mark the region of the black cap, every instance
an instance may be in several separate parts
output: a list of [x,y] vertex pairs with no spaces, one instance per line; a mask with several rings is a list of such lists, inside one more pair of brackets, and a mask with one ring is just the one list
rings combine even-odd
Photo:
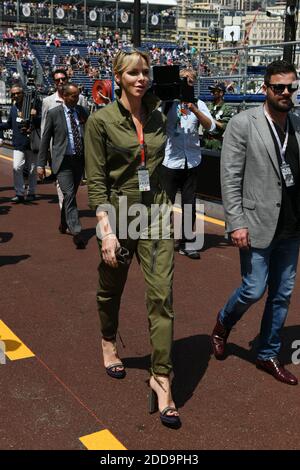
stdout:
[[226,87],[224,83],[222,82],[220,82],[210,86],[207,88],[212,91],[216,89],[218,89],[224,92],[223,93],[227,92],[226,91]]

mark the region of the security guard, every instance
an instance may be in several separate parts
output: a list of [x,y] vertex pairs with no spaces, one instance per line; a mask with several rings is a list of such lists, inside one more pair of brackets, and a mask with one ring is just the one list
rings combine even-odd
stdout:
[[224,96],[226,89],[225,83],[216,83],[218,84],[209,87],[213,95],[213,101],[207,105],[210,112],[215,121],[216,126],[215,130],[211,131],[204,131],[204,147],[208,149],[217,150],[221,150],[224,132],[228,123],[230,119],[233,115],[233,111],[231,107],[224,102]]

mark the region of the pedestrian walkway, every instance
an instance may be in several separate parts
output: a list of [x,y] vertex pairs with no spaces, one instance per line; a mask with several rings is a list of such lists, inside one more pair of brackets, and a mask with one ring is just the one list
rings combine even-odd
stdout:
[[[147,384],[150,348],[144,295],[145,290],[137,261],[133,262],[121,307],[120,331],[125,347],[119,344],[119,351],[127,370],[127,378],[121,381],[113,381],[106,375],[101,359],[99,325],[96,302],[98,252],[95,236],[95,219],[87,204],[87,187],[79,187],[78,203],[85,236],[88,241],[87,250],[76,250],[69,236],[58,232],[59,215],[54,184],[37,185],[39,199],[31,203],[15,205],[9,202],[14,193],[12,186],[12,164],[8,154],[7,159],[0,157],[0,267],[2,294],[0,298],[0,346],[5,347],[5,361],[0,353],[1,402],[0,449],[75,449],[98,448],[139,450],[266,449],[299,449],[300,419],[299,387],[288,387],[254,367],[256,337],[259,327],[263,300],[253,307],[230,335],[228,359],[219,363],[211,355],[209,338],[218,310],[240,279],[237,249],[228,245],[223,237],[224,227],[212,219],[205,223],[205,244],[198,261],[176,254],[174,293],[175,325],[173,394],[181,414],[183,427],[176,431],[162,427],[158,414],[149,415],[147,409]],[[283,361],[300,380],[300,365],[292,364],[293,342],[300,339],[299,311],[300,307],[298,279],[284,333]]]

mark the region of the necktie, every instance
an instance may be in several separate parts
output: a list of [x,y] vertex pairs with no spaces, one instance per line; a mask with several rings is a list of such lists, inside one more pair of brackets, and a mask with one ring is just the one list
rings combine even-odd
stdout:
[[73,110],[69,110],[69,114],[70,118],[71,126],[73,137],[74,147],[76,155],[82,155],[83,153],[83,146],[79,128],[78,127],[75,119]]

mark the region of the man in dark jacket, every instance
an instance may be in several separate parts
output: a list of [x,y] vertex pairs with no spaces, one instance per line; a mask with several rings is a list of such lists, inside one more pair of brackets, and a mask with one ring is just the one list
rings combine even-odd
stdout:
[[45,176],[45,166],[47,162],[48,150],[52,138],[52,169],[57,178],[60,187],[64,197],[59,230],[62,233],[70,232],[73,236],[73,240],[77,248],[85,248],[85,242],[81,236],[81,226],[78,213],[76,201],[76,195],[78,188],[84,169],[83,127],[88,117],[87,111],[81,106],[77,105],[79,97],[79,90],[77,85],[73,84],[65,84],[63,91],[63,97],[64,103],[48,111],[45,126],[42,137],[41,145],[38,157],[38,176],[43,179]]
[[[13,133],[13,165],[14,187],[17,195],[11,199],[12,202],[19,203],[25,202],[25,189],[23,172],[25,165],[29,172],[28,180],[29,186],[26,201],[31,201],[35,200],[36,178],[36,164],[37,154],[31,150],[30,141],[30,133],[31,131],[23,120],[22,112],[22,108],[24,96],[24,92],[21,85],[14,85],[11,89],[11,95],[13,102],[7,122],[0,124],[0,130],[8,129],[12,129]],[[38,127],[40,123],[40,120],[35,109],[31,109],[31,114],[34,126]]]

